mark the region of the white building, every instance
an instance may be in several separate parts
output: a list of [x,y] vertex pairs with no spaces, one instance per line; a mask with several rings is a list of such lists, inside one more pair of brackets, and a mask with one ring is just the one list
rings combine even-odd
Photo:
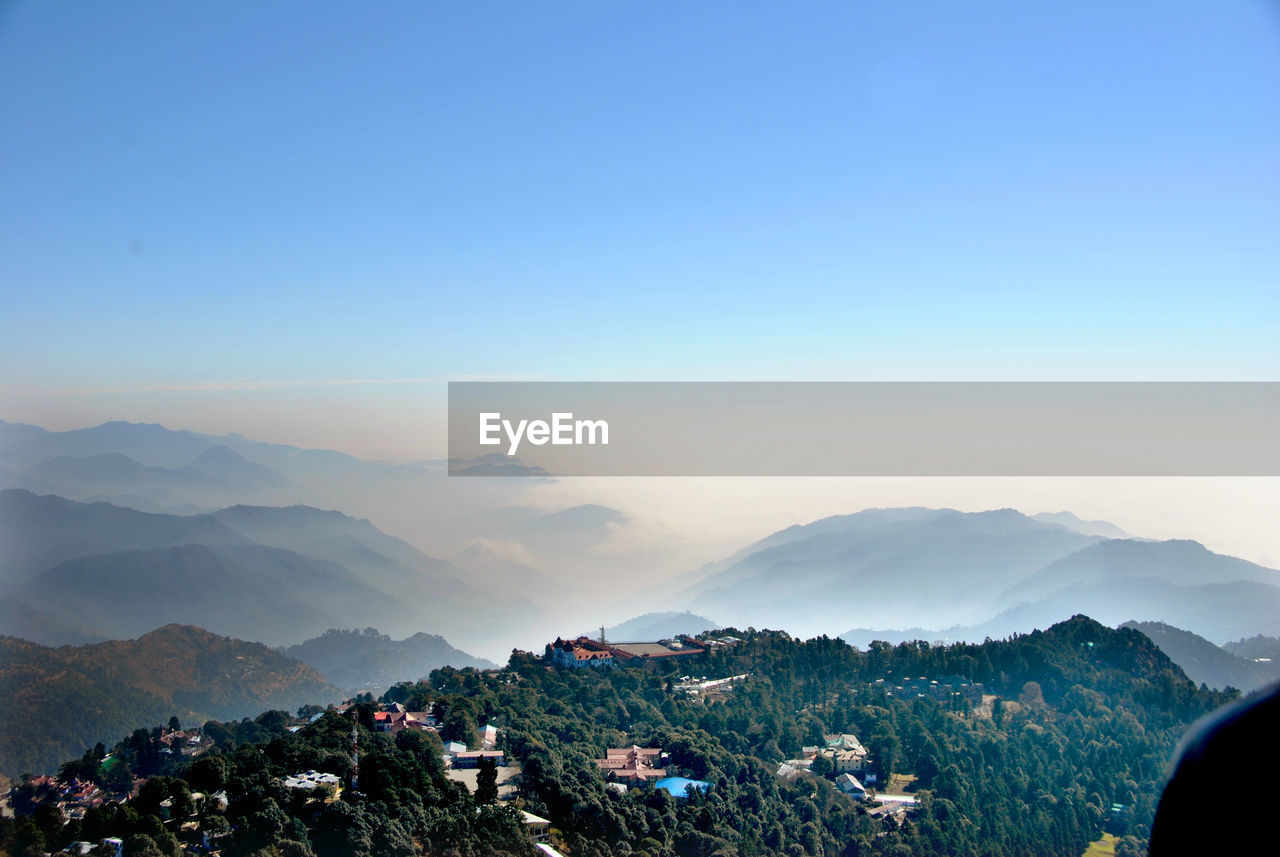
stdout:
[[836,777],[835,781],[838,788],[846,794],[859,799],[865,798],[867,793],[866,790],[858,780],[850,774],[845,773]]

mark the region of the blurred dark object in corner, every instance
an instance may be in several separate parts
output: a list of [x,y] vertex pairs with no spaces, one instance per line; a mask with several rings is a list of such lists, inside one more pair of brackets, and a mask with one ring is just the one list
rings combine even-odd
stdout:
[[[1275,817],[1270,814],[1280,803],[1280,682],[1215,712],[1188,731],[1173,774],[1163,793],[1153,823],[1149,849],[1150,857],[1186,854],[1218,854],[1255,853],[1262,842],[1275,842]],[[1245,812],[1224,812],[1224,797],[1228,805],[1240,800],[1252,808]]]

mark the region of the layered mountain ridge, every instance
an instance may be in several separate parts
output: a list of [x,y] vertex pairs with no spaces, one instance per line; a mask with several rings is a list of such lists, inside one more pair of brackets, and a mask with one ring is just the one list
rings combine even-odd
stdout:
[[[186,516],[144,512],[104,503],[82,503],[12,488],[0,492],[0,536],[10,548],[0,560],[0,632],[51,645],[136,636],[168,622],[200,625],[212,631],[282,646],[313,637],[333,627],[374,626],[405,635],[428,629],[452,637],[475,629],[466,617],[467,609],[483,605],[495,616],[509,610],[528,614],[528,605],[474,589],[464,580],[466,572],[383,533],[367,521],[309,507],[231,507],[211,513]],[[46,617],[40,624],[26,620],[26,609]]]
[[1130,620],[1167,622],[1221,643],[1247,634],[1280,634],[1280,572],[1236,558],[1218,554],[1191,540],[1158,541],[1100,536],[1105,523],[1061,515],[1030,517],[1011,509],[971,513],[942,509],[872,509],[786,528],[688,576],[684,589],[664,601],[665,609],[682,608],[740,627],[784,627],[807,636],[846,629],[841,636],[861,646],[873,639],[979,640],[1042,627],[1082,612],[1112,626]]

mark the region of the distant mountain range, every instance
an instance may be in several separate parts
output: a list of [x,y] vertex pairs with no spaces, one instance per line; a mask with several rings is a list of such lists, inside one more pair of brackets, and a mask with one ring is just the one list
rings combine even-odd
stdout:
[[132,640],[116,640],[87,646],[51,648],[12,638],[0,638],[0,723],[0,772],[12,777],[27,772],[46,772],[101,740],[109,744],[136,729],[160,725],[176,714],[184,725],[199,725],[210,719],[237,719],[271,709],[293,711],[304,704],[324,704],[339,700],[342,693],[313,668],[260,644],[223,637],[193,626],[169,625]]
[[[582,593],[583,582],[601,581],[591,547],[607,542],[629,520],[615,509],[589,504],[556,510],[525,501],[551,483],[545,478],[449,478],[444,460],[403,464],[360,460],[343,453],[253,441],[236,434],[216,436],[146,424],[114,422],[66,432],[0,420],[0,489],[18,489],[89,503],[100,501],[145,512],[194,515],[240,505],[260,508],[299,506],[337,510],[357,519],[373,519],[384,533],[394,533],[431,557],[442,557],[453,566],[449,573],[502,600],[524,597],[544,611],[564,608],[564,594]],[[498,627],[501,640],[490,640],[490,653],[509,651],[535,623],[520,616]],[[396,553],[378,550],[386,557],[405,563]],[[631,562],[638,568],[644,559],[631,554]],[[339,620],[338,627],[356,623]]]
[[1195,585],[1173,584],[1159,578],[1129,577],[1118,568],[1112,578],[1070,585],[1035,601],[1006,610],[989,620],[973,626],[967,638],[1004,635],[1030,627],[1044,627],[1059,620],[1063,611],[1092,611],[1102,622],[1114,625],[1135,617],[1141,621],[1160,621],[1191,630],[1211,640],[1225,641],[1242,633],[1259,632],[1276,633],[1280,628],[1280,589],[1273,585],[1244,581]]
[[[425,630],[497,659],[513,645],[534,645],[557,627],[573,629],[602,604],[636,604],[639,610],[684,611],[739,627],[780,627],[802,635],[844,633],[855,644],[872,638],[982,639],[1049,625],[1082,611],[1112,624],[1130,620],[1168,622],[1219,643],[1249,635],[1280,636],[1280,573],[1185,542],[1136,540],[1106,521],[1084,520],[1065,510],[1028,516],[1010,509],[973,513],[923,508],[873,509],[782,529],[690,574],[642,590],[647,562],[660,569],[663,553],[636,550],[628,516],[607,506],[584,504],[552,511],[528,500],[542,479],[453,479],[441,490],[445,461],[402,465],[363,461],[338,453],[120,422],[62,432],[0,421],[0,488],[0,544],[0,631],[41,642],[70,643],[134,635],[165,621],[189,622],[277,645],[289,645],[336,627],[377,627],[400,639]],[[210,577],[227,584],[203,595],[207,610],[192,607]],[[629,629],[625,636],[658,636]],[[488,622],[473,621],[480,608]]]
[[1272,636],[1256,635],[1249,638],[1223,644],[1224,649],[1232,654],[1247,660],[1262,660],[1280,664],[1280,638]]
[[390,620],[405,608],[396,598],[367,586],[342,565],[264,546],[214,546],[194,544],[177,547],[95,554],[66,561],[42,573],[14,591],[12,596],[35,606],[60,624],[78,622],[103,631],[109,638],[132,637],[168,622],[206,625],[218,632],[278,645],[336,623],[343,614],[371,620]]
[[1122,529],[1108,522],[1099,520],[1083,520],[1069,511],[1064,511],[1055,513],[1038,513],[1029,517],[1042,522],[1059,525],[1086,535],[1096,535],[1108,538],[1130,538],[1129,534]]
[[399,681],[413,681],[428,676],[433,670],[442,667],[489,669],[499,665],[485,659],[472,656],[451,646],[442,637],[420,633],[403,640],[394,640],[370,627],[361,631],[329,630],[322,635],[284,650],[286,655],[315,667],[331,681],[352,692],[372,692],[377,696]]
[[849,627],[860,616],[887,627],[898,623],[950,625],[977,620],[996,612],[992,607],[1010,585],[1031,575],[1052,562],[1100,540],[1056,524],[1039,522],[1010,509],[968,514],[950,510],[911,508],[870,510],[851,515],[833,517],[780,531],[709,568],[693,586],[676,596],[673,603],[740,627],[787,627],[805,635]]
[[853,627],[841,636],[858,646],[875,639],[977,640],[1045,627],[1081,612],[1113,625],[1131,619],[1166,622],[1220,642],[1253,633],[1280,634],[1280,572],[1209,551],[1196,542],[1180,540],[1162,542],[1106,537],[1106,522],[1085,522],[1066,513],[1030,517],[1009,509],[975,513],[920,508],[874,509],[781,530],[686,578],[686,587],[663,601],[739,627],[775,627],[806,635]]
[[[290,446],[253,441],[236,434],[221,436],[204,435],[186,430],[172,430],[160,425],[114,421],[91,427],[57,432],[30,425],[0,421],[0,465],[14,472],[60,457],[83,458],[112,453],[123,455],[147,467],[179,469],[190,464],[217,446],[223,446],[270,468],[277,468],[305,461],[310,464],[353,468],[363,463],[347,454],[326,450],[308,450]],[[253,473],[262,474],[264,470],[254,469]]]
[[1059,559],[1009,588],[1007,596],[1021,600],[1035,601],[1065,587],[1117,581],[1123,579],[1149,579],[1179,586],[1248,582],[1280,586],[1280,572],[1239,559],[1210,552],[1196,541],[1174,540],[1158,542],[1127,539],[1114,539],[1097,543]]
[[[688,612],[655,612],[641,615],[606,629],[607,640],[611,642],[638,642],[653,641],[672,638],[682,634],[693,635],[724,626],[705,617]],[[598,636],[598,629],[593,629],[586,634],[593,637]]]
[[[1168,623],[1215,641],[1226,641],[1245,633],[1276,633],[1280,628],[1280,587],[1263,581],[1277,572],[1210,552],[1197,543],[1188,541],[1142,542],[1116,540],[1101,543],[1054,564],[1054,571],[1061,575],[1058,586],[1044,586],[1044,577],[1038,575],[1028,587],[1016,586],[994,603],[995,608],[1014,603],[990,618],[974,623],[904,629],[856,628],[840,635],[849,642],[863,647],[874,638],[894,642],[909,640],[977,641],[1048,626],[1077,611],[1098,617],[1099,621],[1113,625],[1132,620]],[[1031,588],[1043,588],[1043,592],[1027,599]],[[1254,579],[1228,580],[1232,574]]]
[[206,515],[190,516],[152,514],[104,503],[81,503],[50,495],[36,495],[28,490],[0,490],[0,538],[7,548],[0,555],[0,585],[11,586],[22,584],[58,564],[77,557],[127,550],[145,550],[193,544],[245,546],[255,544],[250,539],[229,529],[219,521]]
[[330,628],[353,625],[382,627],[406,635],[428,628],[458,639],[484,632],[467,615],[482,606],[490,619],[517,614],[526,622],[536,610],[501,593],[481,593],[463,580],[466,572],[381,532],[367,521],[303,506],[285,508],[236,506],[208,514],[185,516],[141,512],[100,502],[88,504],[13,489],[0,492],[0,535],[8,548],[0,560],[0,632],[52,645],[136,636],[166,622],[193,624],[221,633],[281,646],[316,636]]
[[[0,487],[24,488],[41,493],[52,493],[78,500],[106,500],[152,511],[197,512],[248,498],[261,503],[289,503],[302,490],[277,469],[255,463],[223,444],[209,446],[179,467],[147,465],[119,451],[100,452],[83,456],[61,455],[25,466],[6,466],[6,472],[0,475]],[[5,436],[5,424],[0,426],[0,441]],[[16,458],[10,451],[9,460]]]
[[1234,687],[1246,693],[1280,679],[1280,662],[1262,663],[1236,655],[1193,633],[1159,622],[1131,622],[1124,623],[1121,627],[1132,628],[1145,634],[1183,670],[1192,681],[1220,690],[1228,686]]

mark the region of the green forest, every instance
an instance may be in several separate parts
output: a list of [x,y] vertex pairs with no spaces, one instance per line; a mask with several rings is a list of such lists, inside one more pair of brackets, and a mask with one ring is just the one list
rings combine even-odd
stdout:
[[[128,802],[110,802],[67,822],[30,781],[16,786],[11,796],[18,816],[0,823],[0,850],[14,857],[57,851],[76,841],[124,840],[123,857],[170,857],[205,846],[230,857],[392,857],[536,853],[516,807],[551,820],[551,844],[570,857],[705,857],[739,855],[1047,855],[1077,857],[1105,830],[1118,836],[1117,854],[1142,854],[1171,753],[1189,723],[1235,696],[1197,687],[1143,634],[1077,617],[1046,630],[976,645],[874,644],[865,652],[826,636],[801,642],[782,632],[724,629],[742,641],[676,664],[608,669],[552,670],[540,655],[516,651],[501,671],[439,669],[425,682],[396,684],[379,701],[365,696],[348,713],[268,712],[253,720],[204,725],[216,748],[192,761],[157,752],[156,731],[139,730],[112,750],[97,746],[62,766],[62,780],[88,779],[124,790],[134,774],[148,779]],[[857,734],[881,783],[908,781],[918,804],[897,823],[870,810],[875,805],[840,793],[829,776],[778,777],[778,765],[831,733]],[[523,768],[515,800],[497,800],[490,770],[482,770],[476,795],[445,776],[440,739],[477,745],[476,731],[487,724],[500,728],[498,747]],[[648,786],[612,790],[596,764],[606,747],[662,747],[669,769],[712,785],[680,799]],[[977,707],[955,700],[893,696],[889,690],[904,679],[956,674],[981,683],[994,698]],[[441,733],[378,733],[372,729],[378,702],[437,713]],[[337,774],[344,784],[339,797],[284,788],[281,779],[307,769]],[[680,692],[676,671],[715,677],[750,674],[730,691],[708,697]],[[353,723],[359,742],[358,792],[350,784]],[[225,807],[207,796],[226,792]]]

